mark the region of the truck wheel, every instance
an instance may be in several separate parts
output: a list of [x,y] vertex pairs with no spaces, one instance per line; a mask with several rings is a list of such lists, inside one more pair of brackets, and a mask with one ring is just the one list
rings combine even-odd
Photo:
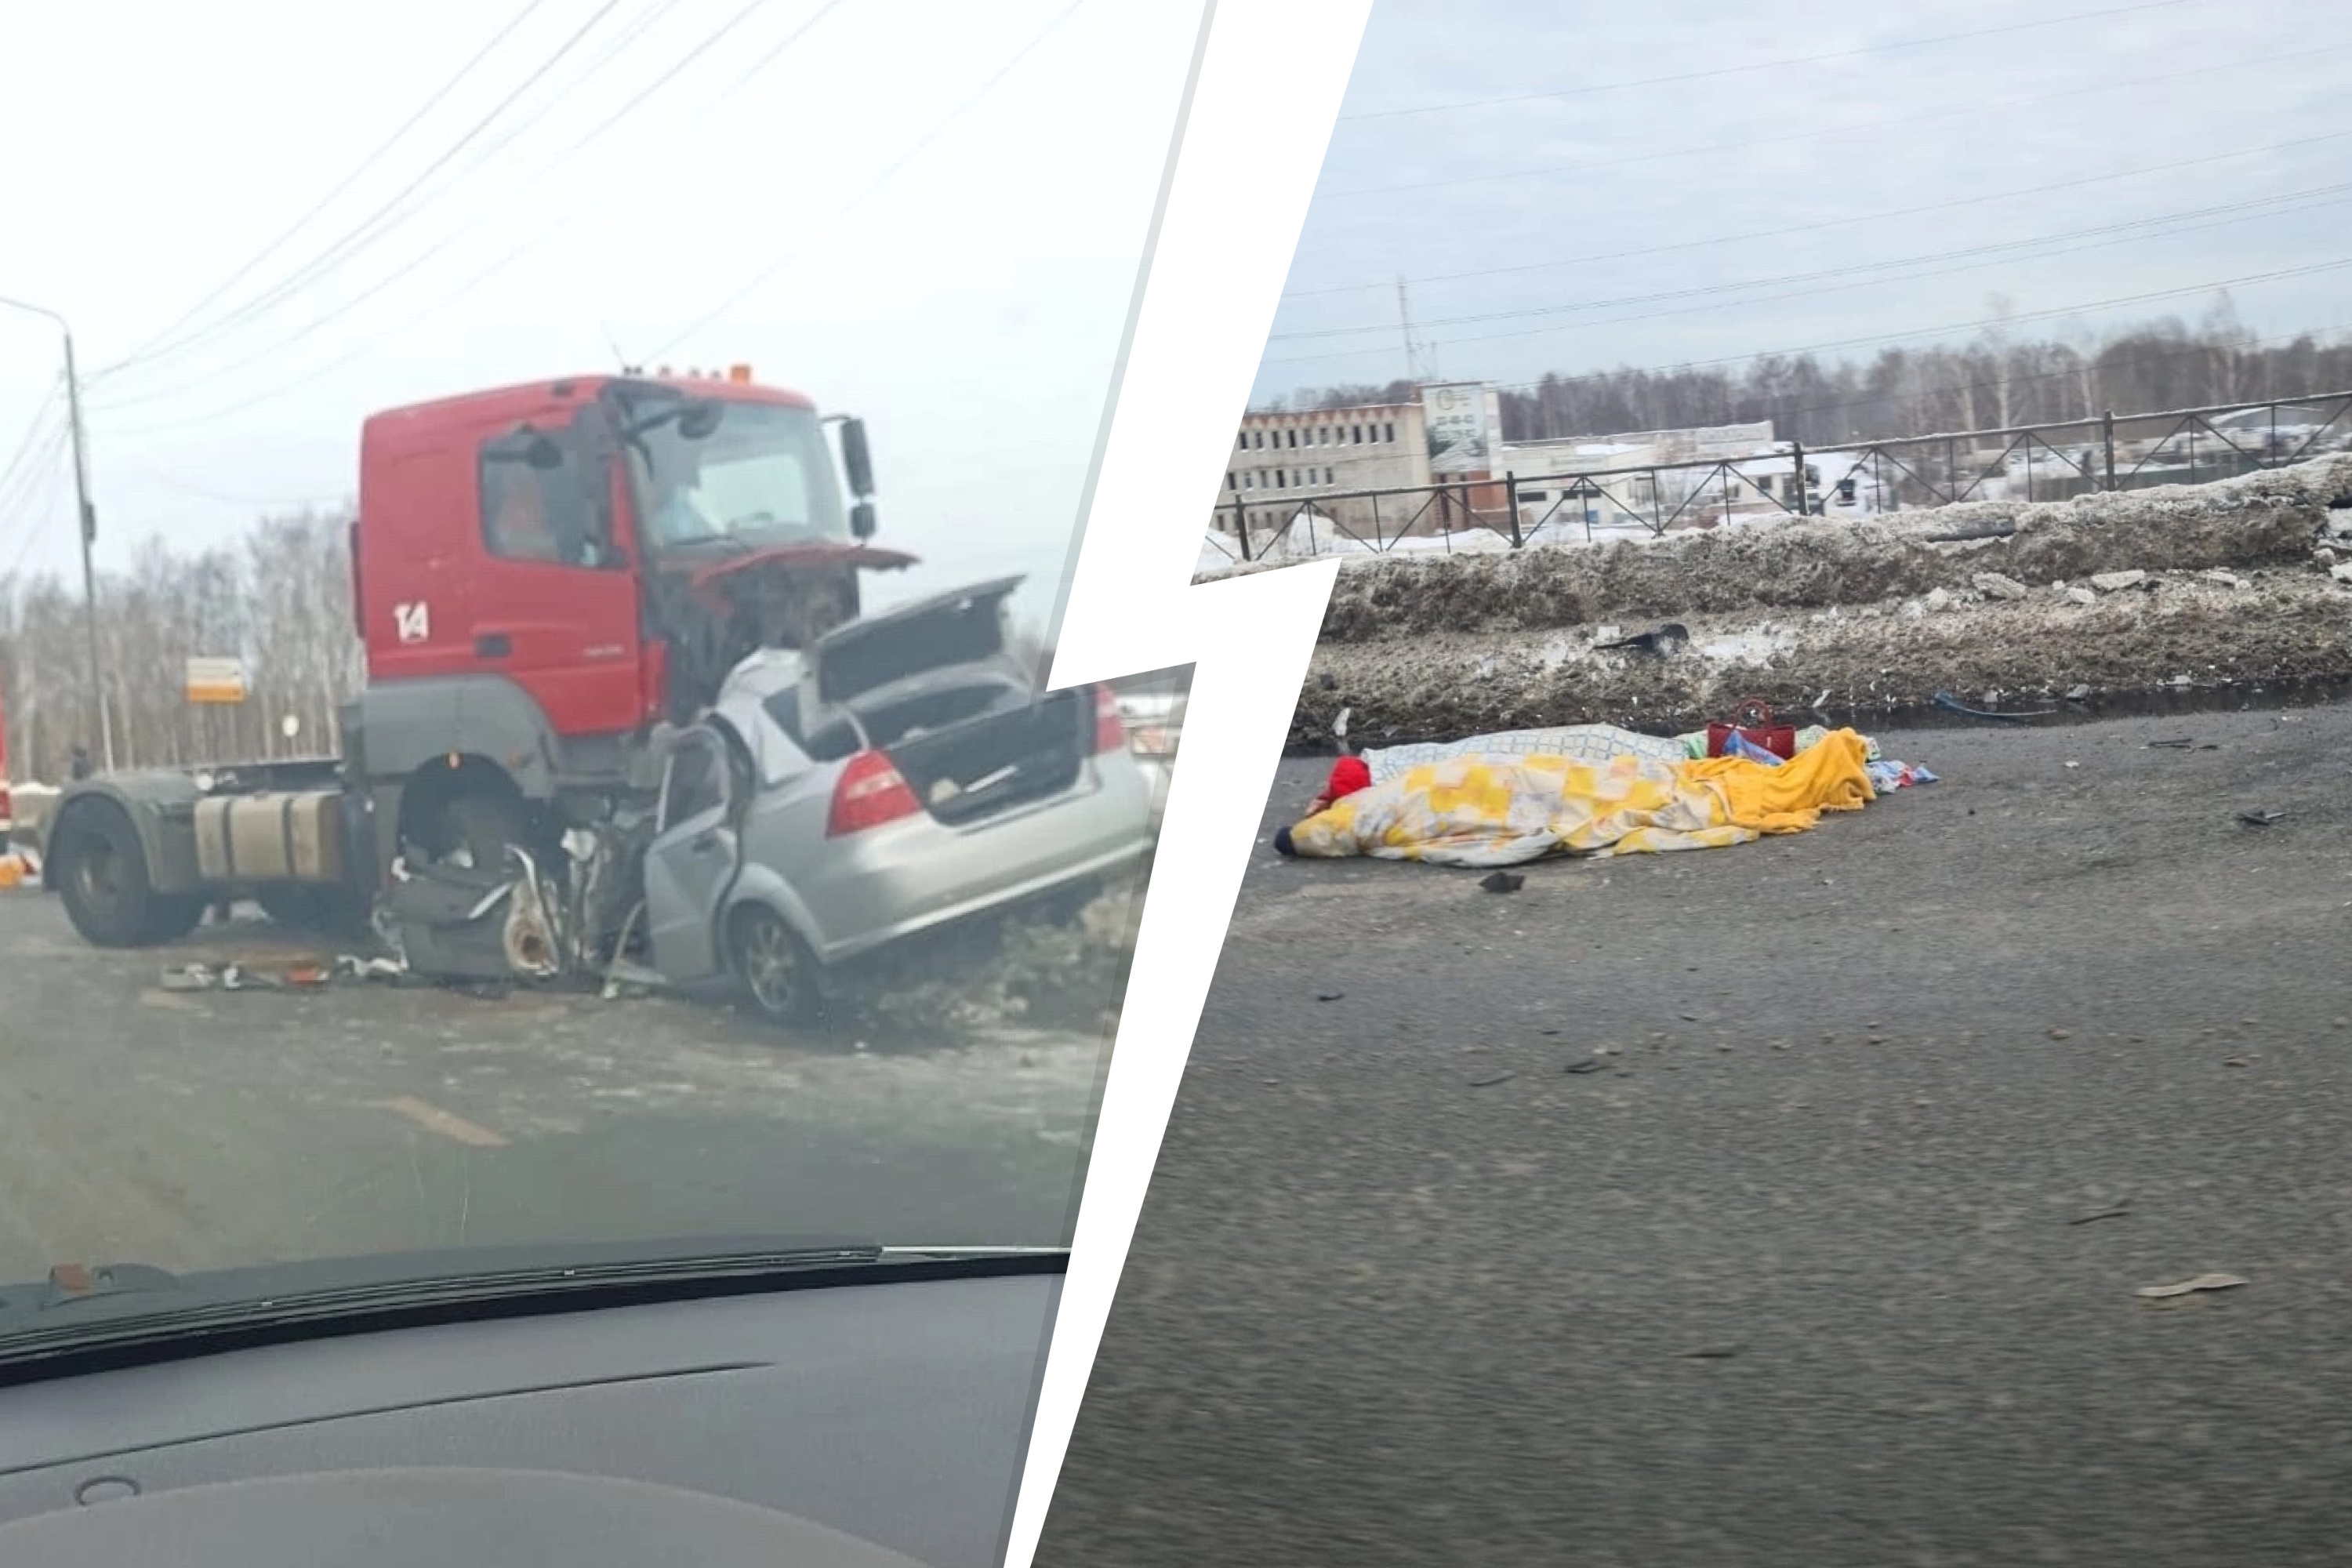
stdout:
[[203,910],[202,896],[159,897],[152,888],[142,844],[128,815],[110,802],[86,805],[62,823],[52,846],[47,867],[76,931],[91,944],[110,948],[135,948],[169,941],[192,931]]
[[775,1023],[800,1028],[815,1023],[825,1012],[822,966],[803,941],[773,910],[750,904],[739,910],[729,924],[728,952],[730,966],[761,1016]]

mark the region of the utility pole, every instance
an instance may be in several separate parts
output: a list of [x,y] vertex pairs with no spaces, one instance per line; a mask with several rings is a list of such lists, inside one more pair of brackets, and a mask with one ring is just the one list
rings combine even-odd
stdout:
[[110,710],[105,693],[93,563],[96,515],[89,490],[86,435],[73,340],[69,329],[62,331],[77,518],[84,589],[89,663],[104,767],[110,773],[116,764]]
[[1398,293],[1400,315],[1408,380],[1417,384],[1422,378],[1423,374],[1419,353],[1413,338],[1410,319],[1406,279],[1401,274],[1398,279]]
[[74,472],[77,527],[79,537],[93,722],[100,737],[104,766],[111,772],[116,763],[100,649],[93,562],[96,514],[90,497],[86,431],[74,344],[69,324],[60,313],[27,301],[0,296],[0,304],[43,317],[57,325],[62,336],[71,461]]

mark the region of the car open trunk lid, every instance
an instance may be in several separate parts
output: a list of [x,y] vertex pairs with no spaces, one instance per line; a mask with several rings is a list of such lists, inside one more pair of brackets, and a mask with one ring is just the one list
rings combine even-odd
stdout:
[[803,664],[800,709],[814,736],[845,726],[864,743],[885,752],[931,816],[944,824],[971,825],[1067,792],[1084,784],[1093,730],[1092,695],[1087,690],[1046,694],[1012,656],[1007,600],[1024,579],[1015,575],[970,585],[846,625],[820,638]]
[[1024,579],[1017,574],[942,593],[883,613],[865,616],[829,631],[809,649],[803,665],[803,711],[813,718],[837,710],[864,695],[926,673],[956,666],[986,664],[1008,657],[1010,641],[1008,599]]

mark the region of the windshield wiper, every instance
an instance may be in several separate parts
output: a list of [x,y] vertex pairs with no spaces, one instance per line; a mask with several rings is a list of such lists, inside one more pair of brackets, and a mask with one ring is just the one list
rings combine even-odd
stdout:
[[304,1333],[613,1306],[774,1289],[827,1276],[882,1279],[948,1267],[1000,1262],[1051,1269],[1067,1258],[1066,1247],[889,1246],[864,1240],[715,1238],[677,1242],[458,1250],[252,1267],[184,1276],[137,1264],[60,1268],[40,1284],[0,1289],[0,1369],[15,1368],[105,1346],[179,1344],[194,1347],[220,1335]]

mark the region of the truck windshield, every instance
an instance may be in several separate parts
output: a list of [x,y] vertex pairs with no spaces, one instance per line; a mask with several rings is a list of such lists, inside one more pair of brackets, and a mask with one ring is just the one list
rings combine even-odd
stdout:
[[635,497],[649,543],[656,551],[727,539],[748,545],[849,539],[850,535],[829,445],[814,411],[768,404],[730,402],[715,431],[697,441],[683,435],[675,420],[663,422],[633,443],[630,455]]

